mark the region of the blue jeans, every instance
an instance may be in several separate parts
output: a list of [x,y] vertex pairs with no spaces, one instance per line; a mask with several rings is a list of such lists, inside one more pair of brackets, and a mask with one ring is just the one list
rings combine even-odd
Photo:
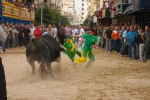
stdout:
[[65,35],[65,40],[67,40],[67,38],[71,35]]
[[27,47],[27,46],[30,41],[30,37],[24,37],[25,47]]
[[110,49],[110,52],[112,52],[112,51],[116,45],[117,49],[117,52],[120,52],[120,45],[119,47],[120,40],[118,39],[119,40],[115,40],[114,39],[113,44]]
[[16,34],[15,37],[15,42],[14,46],[16,47],[18,44],[18,34]]
[[136,42],[129,42],[128,55],[131,59],[133,56],[133,51],[132,53],[133,47],[136,47]]
[[5,42],[2,42],[2,51],[5,52]]

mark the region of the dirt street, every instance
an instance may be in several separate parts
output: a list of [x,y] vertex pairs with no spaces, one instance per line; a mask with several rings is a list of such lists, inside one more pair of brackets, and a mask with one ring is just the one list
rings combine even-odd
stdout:
[[[143,63],[137,60],[128,60],[127,57],[122,57],[114,52],[110,54],[103,50],[99,49],[94,49],[96,56],[96,60],[91,68],[85,68],[84,65],[86,64],[81,64],[75,67],[69,58],[65,54],[61,53],[61,65],[60,72],[56,62],[52,63],[52,70],[55,77],[53,80],[48,74],[43,80],[38,73],[39,65],[40,64],[36,63],[36,74],[34,75],[31,74],[31,69],[30,65],[26,61],[25,51],[24,47],[16,47],[18,48],[7,49],[6,53],[0,54],[2,58],[5,69],[6,78],[7,86],[8,100],[150,100],[150,61]],[[62,78],[56,79],[60,73],[66,71]]]

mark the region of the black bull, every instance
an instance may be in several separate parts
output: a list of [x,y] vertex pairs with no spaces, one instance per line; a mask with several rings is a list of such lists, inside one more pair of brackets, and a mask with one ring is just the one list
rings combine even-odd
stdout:
[[47,36],[42,36],[39,38],[35,38],[31,40],[27,46],[26,51],[26,55],[28,63],[31,65],[32,69],[32,72],[34,75],[35,71],[35,67],[34,63],[36,60],[39,64],[40,62],[40,69],[41,73],[46,73],[45,68],[46,65],[49,71],[51,76],[53,77],[53,75],[51,69],[51,64],[54,60],[55,61],[59,64],[60,60],[60,52],[65,50],[67,49],[65,49],[59,45],[59,44],[52,36],[46,35]]

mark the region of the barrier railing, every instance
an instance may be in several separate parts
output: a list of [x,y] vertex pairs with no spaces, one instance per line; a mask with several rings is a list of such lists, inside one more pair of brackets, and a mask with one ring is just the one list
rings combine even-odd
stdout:
[[35,21],[35,12],[34,11],[30,11],[29,13],[28,9],[24,8],[20,8],[20,7],[14,5],[7,2],[2,2],[2,15],[6,17],[14,18],[22,20]]

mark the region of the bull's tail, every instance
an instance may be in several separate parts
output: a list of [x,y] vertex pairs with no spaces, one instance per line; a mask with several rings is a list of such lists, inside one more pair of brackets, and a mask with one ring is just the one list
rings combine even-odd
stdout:
[[60,52],[63,51],[68,51],[65,47],[61,46],[60,47]]

